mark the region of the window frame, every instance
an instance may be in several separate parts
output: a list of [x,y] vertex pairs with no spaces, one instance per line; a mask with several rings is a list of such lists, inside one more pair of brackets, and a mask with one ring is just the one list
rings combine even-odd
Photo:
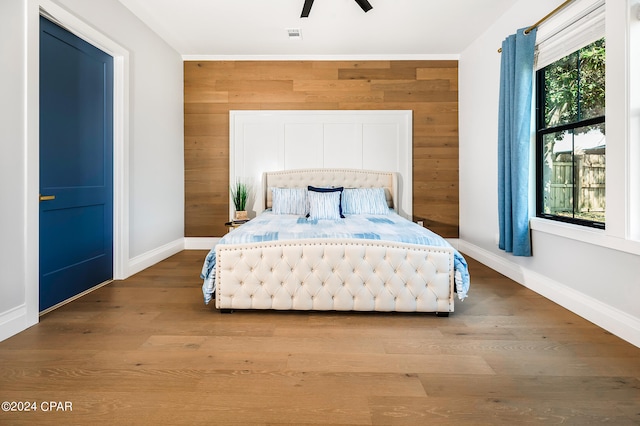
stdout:
[[[575,217],[576,203],[578,199],[576,192],[577,172],[575,166],[575,160],[572,158],[573,170],[573,194],[574,206],[573,204],[574,217],[563,216],[546,213],[544,211],[544,137],[549,134],[575,129],[582,127],[598,124],[606,124],[606,113],[600,116],[574,121],[574,122],[545,127],[545,106],[546,91],[544,78],[545,70],[554,63],[569,56],[583,48],[576,50],[546,66],[535,71],[535,114],[536,132],[535,136],[536,144],[536,185],[535,189],[536,201],[536,217],[555,221],[568,223],[596,229],[606,229],[606,222],[601,222],[578,218]],[[605,40],[605,50],[606,48],[606,38]]]

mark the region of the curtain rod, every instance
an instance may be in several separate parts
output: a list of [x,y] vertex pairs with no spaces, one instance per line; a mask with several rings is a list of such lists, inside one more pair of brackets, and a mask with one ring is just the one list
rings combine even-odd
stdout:
[[[536,22],[536,23],[529,27],[524,30],[524,34],[529,34],[532,30],[536,28],[554,15],[569,4],[573,2],[575,0],[566,0],[561,4],[542,18]],[[502,48],[498,48],[498,53],[502,53]]]

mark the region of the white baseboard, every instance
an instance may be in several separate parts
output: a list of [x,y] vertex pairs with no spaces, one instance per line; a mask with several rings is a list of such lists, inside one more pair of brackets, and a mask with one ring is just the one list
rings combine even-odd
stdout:
[[184,250],[210,250],[220,239],[220,237],[185,237],[184,242]]
[[130,259],[128,263],[126,277],[131,276],[175,254],[185,249],[185,242],[183,238],[171,242]]
[[37,316],[33,322],[28,321],[27,309],[26,305],[23,304],[2,313],[0,313],[0,342],[20,332],[37,323]]
[[[634,317],[612,306],[604,304],[600,301],[541,274],[523,267],[504,258],[463,240],[458,240],[459,251],[497,271],[524,286],[558,304],[604,329],[640,348],[640,318]],[[473,290],[473,276],[470,292],[471,297]]]

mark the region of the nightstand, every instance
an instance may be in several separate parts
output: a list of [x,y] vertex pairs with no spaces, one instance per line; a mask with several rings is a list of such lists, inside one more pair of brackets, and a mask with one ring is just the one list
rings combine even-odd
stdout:
[[231,231],[236,228],[237,228],[246,223],[251,219],[247,219],[245,220],[233,220],[225,223],[225,227],[226,225],[229,229],[229,231]]

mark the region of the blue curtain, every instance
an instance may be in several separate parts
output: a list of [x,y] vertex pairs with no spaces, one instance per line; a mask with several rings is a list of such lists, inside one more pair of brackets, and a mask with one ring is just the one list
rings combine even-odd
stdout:
[[533,89],[534,63],[534,52],[536,33],[535,28],[527,34],[521,29],[502,42],[500,85],[498,148],[498,200],[500,236],[499,241],[499,248],[518,256],[531,256],[531,247],[529,225],[529,164],[531,137],[530,130]]

